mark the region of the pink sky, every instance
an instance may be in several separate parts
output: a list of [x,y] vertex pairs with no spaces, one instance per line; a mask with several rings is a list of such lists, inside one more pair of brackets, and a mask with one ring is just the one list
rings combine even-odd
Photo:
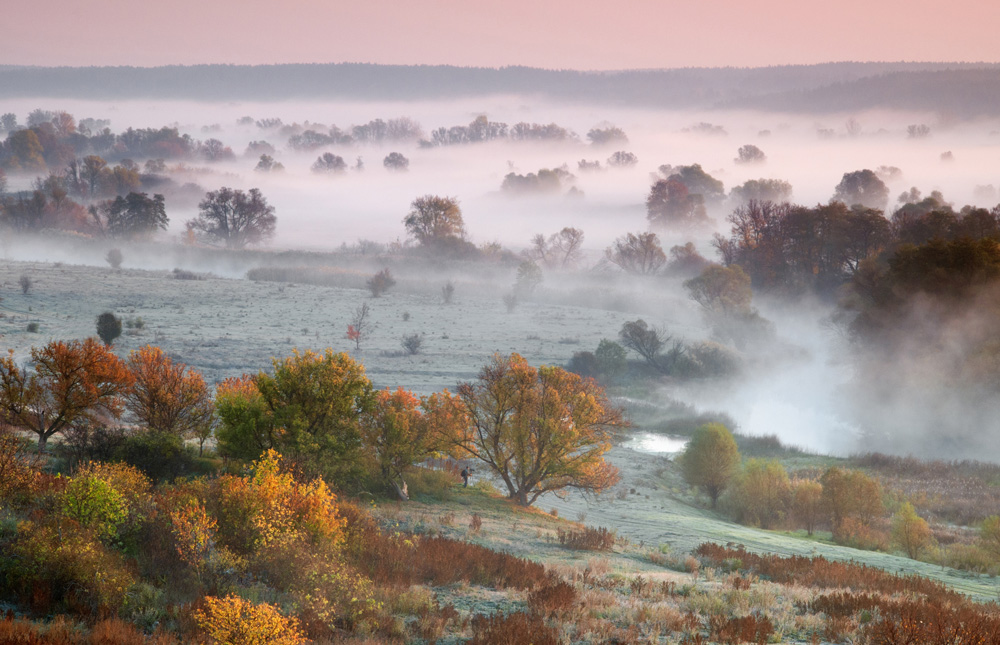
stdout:
[[272,0],[37,0],[6,2],[3,36],[0,40],[0,64],[69,65],[152,65],[214,63],[364,62],[396,64],[449,64],[471,66],[524,65],[549,68],[605,69],[701,66],[752,66],[854,60],[899,61],[1000,61],[1000,44],[995,33],[1000,20],[1000,2],[993,0],[847,0],[835,2],[812,0],[638,0],[510,0],[500,3],[471,0],[293,0],[285,3]]

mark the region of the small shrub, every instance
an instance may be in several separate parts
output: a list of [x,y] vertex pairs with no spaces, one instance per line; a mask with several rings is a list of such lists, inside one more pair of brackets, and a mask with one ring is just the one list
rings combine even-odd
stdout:
[[122,332],[122,320],[110,312],[104,312],[97,317],[96,326],[96,330],[98,335],[107,346],[111,346],[114,340],[118,338]]
[[471,621],[473,638],[469,641],[469,645],[523,645],[527,643],[534,645],[556,645],[560,642],[556,630],[546,624],[541,616],[518,612],[507,615],[499,613],[490,616],[476,615]]
[[40,326],[38,322],[30,322],[26,327],[26,332],[31,333],[38,333],[40,329]]
[[196,273],[178,268],[175,268],[172,273],[173,278],[179,280],[190,280],[195,281],[200,280],[204,280],[204,277],[197,274]]
[[410,355],[415,355],[419,353],[423,342],[423,337],[419,334],[413,333],[415,334],[404,335],[401,341],[402,348]]
[[185,447],[182,438],[169,433],[149,431],[131,435],[125,438],[115,450],[113,456],[113,461],[122,462],[135,467],[154,481],[166,481],[191,473],[194,469],[194,457]]
[[449,280],[441,289],[442,295],[442,299],[444,304],[451,304],[454,294],[455,290],[455,286],[453,282]]
[[528,605],[534,613],[547,617],[563,612],[573,607],[577,600],[577,593],[574,587],[566,582],[552,580],[547,584],[537,589],[528,596]]
[[516,308],[518,304],[518,300],[517,295],[512,293],[508,293],[503,296],[502,299],[504,305],[507,313],[512,313]]
[[385,268],[377,273],[365,283],[373,297],[379,297],[389,289],[394,286],[396,282],[388,268]]
[[567,548],[577,550],[609,551],[614,547],[616,532],[605,528],[596,528],[585,527],[580,530],[567,529],[569,530],[558,529],[557,533],[560,544]]
[[28,295],[34,283],[31,277],[25,274],[22,274],[19,279],[19,284],[24,295]]
[[119,269],[123,261],[123,255],[120,249],[114,248],[109,250],[105,257],[106,262],[114,269]]
[[478,533],[482,528],[482,520],[481,516],[477,513],[473,513],[473,514],[470,520],[470,528],[474,533]]

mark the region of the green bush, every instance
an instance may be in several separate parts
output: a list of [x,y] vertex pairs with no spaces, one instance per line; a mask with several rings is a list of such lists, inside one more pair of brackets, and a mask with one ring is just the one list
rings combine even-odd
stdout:
[[61,510],[64,514],[94,532],[97,537],[106,542],[115,541],[119,535],[119,530],[128,516],[128,507],[123,495],[107,482],[95,476],[85,475],[73,479],[62,496]]
[[185,447],[181,438],[173,434],[148,431],[131,435],[124,440],[114,453],[114,461],[126,463],[138,469],[154,481],[168,481],[178,477],[189,475],[196,471],[194,453]]
[[410,498],[425,497],[445,501],[452,499],[454,487],[459,483],[454,474],[446,471],[419,467],[414,467],[407,471],[404,477],[409,489]]

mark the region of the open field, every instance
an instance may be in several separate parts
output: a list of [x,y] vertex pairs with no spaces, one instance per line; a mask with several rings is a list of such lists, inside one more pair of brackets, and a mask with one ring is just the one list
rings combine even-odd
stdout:
[[[286,357],[295,349],[346,351],[365,365],[368,375],[378,387],[403,387],[423,394],[454,387],[460,381],[472,379],[493,352],[519,352],[533,364],[565,364],[576,350],[592,350],[602,338],[614,338],[624,321],[636,316],[620,312],[543,303],[543,294],[507,313],[500,297],[510,288],[502,282],[505,272],[492,283],[456,275],[454,303],[443,305],[440,290],[447,278],[428,280],[398,274],[401,285],[375,300],[363,286],[368,274],[348,270],[341,278],[356,288],[263,282],[207,276],[197,280],[175,279],[173,272],[62,264],[0,261],[0,347],[14,350],[17,360],[25,360],[31,347],[54,340],[95,336],[95,319],[102,311],[112,311],[124,320],[143,318],[143,330],[126,330],[114,345],[120,356],[146,344],[156,344],[174,358],[202,372],[209,383],[270,367],[272,357]],[[358,351],[346,337],[347,326],[356,308],[367,302],[376,327]],[[400,343],[403,335],[422,334],[423,342],[419,355],[405,355]],[[33,285],[28,295],[22,294],[17,282],[22,274],[30,277]],[[29,322],[38,324],[38,333],[26,332]],[[695,311],[694,304],[677,301],[680,306]]]

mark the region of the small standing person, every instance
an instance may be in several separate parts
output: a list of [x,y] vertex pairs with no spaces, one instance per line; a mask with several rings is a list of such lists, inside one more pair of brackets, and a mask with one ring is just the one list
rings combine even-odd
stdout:
[[468,487],[468,482],[470,474],[470,469],[466,466],[461,472],[460,474],[463,479],[464,487]]

